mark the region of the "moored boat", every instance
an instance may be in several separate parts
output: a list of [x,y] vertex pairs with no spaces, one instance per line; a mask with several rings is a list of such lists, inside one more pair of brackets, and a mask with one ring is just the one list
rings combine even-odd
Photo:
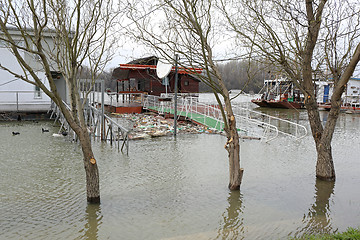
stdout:
[[261,107],[277,108],[294,109],[299,109],[304,108],[303,99],[303,94],[300,93],[300,90],[296,89],[293,84],[292,81],[285,78],[279,78],[281,79],[268,80],[264,80],[264,86],[262,90],[264,91],[260,98],[251,100],[251,102]]

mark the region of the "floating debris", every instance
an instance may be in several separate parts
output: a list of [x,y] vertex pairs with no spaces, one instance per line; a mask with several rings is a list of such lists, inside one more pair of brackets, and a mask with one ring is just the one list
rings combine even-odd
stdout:
[[[150,138],[172,135],[174,131],[174,120],[170,118],[166,118],[160,115],[153,113],[145,113],[139,114],[136,113],[132,114],[113,114],[116,118],[118,122],[129,129],[130,129],[129,139],[136,140]],[[182,120],[177,120],[177,132],[180,134],[188,133],[193,134],[203,133],[214,134],[221,133],[215,129],[211,129],[205,126],[199,125],[190,121]]]

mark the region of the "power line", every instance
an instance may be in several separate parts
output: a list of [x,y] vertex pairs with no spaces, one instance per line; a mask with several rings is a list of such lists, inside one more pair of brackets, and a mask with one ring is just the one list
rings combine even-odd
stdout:
[[12,80],[11,80],[7,82],[0,84],[0,86],[2,86],[10,83],[16,81],[20,79],[17,78]]

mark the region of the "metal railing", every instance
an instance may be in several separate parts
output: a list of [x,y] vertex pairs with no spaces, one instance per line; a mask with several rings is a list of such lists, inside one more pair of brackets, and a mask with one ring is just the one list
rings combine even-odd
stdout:
[[106,94],[109,96],[110,100],[108,104],[109,104],[116,107],[123,106],[142,105],[144,100],[144,96],[147,96],[143,93],[135,93],[137,92],[125,93],[107,92]]
[[[101,136],[102,140],[110,141],[111,146],[113,142],[117,143],[118,150],[122,150],[120,151],[123,152],[125,146],[127,155],[128,154],[129,146],[129,130],[122,126],[108,115],[104,114],[104,120],[101,124],[101,111],[97,108],[90,106],[90,122],[93,128],[91,132],[96,136]],[[120,148],[120,143],[122,140],[121,149]]]
[[[126,154],[128,154],[129,146],[129,136],[128,138],[129,130],[119,124],[106,114],[102,115],[102,111],[92,106],[87,106],[84,110],[85,121],[88,127],[88,131],[91,136],[92,134],[95,140],[95,137],[100,137],[101,140],[110,141],[111,146],[115,142],[117,142],[117,146],[119,150],[124,151],[124,148],[126,148]],[[76,133],[71,129],[63,114],[58,107],[52,102],[51,107],[52,112],[50,118],[55,117],[55,122],[59,121],[61,125],[59,129],[58,134],[60,134],[64,131],[66,131],[67,135],[72,137],[74,141],[78,140]],[[70,111],[70,106],[63,102],[67,109]],[[121,149],[119,148],[121,143]]]
[[[233,107],[234,115],[237,121],[237,128],[244,134],[248,136],[258,137],[268,142],[275,139],[280,133],[298,139],[302,138],[307,135],[307,128],[299,124],[245,108],[239,107]],[[224,126],[223,118],[221,112],[221,111],[217,105],[211,105],[199,102],[197,97],[178,97],[177,111],[183,112],[178,116],[184,116],[195,121],[198,121],[205,125],[221,130]],[[146,109],[152,109],[157,111],[160,113],[170,113],[174,111],[174,101],[161,101],[164,99],[150,95],[145,98],[143,107]],[[210,118],[212,125],[209,125],[207,122]],[[287,128],[286,128],[281,125],[287,125]],[[204,119],[199,121],[199,117]]]
[[5,111],[46,111],[50,108],[51,102],[50,98],[40,91],[0,91],[0,110]]
[[300,124],[284,119],[273,116],[256,111],[246,108],[235,106],[237,107],[234,107],[233,111],[247,119],[250,119],[254,121],[258,121],[260,123],[266,123],[277,128],[279,133],[288,136],[293,137],[297,139],[300,139],[306,136],[308,132],[306,127]]

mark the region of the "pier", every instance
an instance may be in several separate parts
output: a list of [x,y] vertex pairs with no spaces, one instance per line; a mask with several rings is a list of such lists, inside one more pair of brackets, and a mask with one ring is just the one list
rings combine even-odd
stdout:
[[[259,138],[267,142],[276,139],[279,134],[285,135],[297,139],[301,139],[307,135],[307,130],[305,126],[286,120],[272,116],[249,109],[237,106],[234,106],[234,111],[238,130],[241,136]],[[199,102],[197,97],[188,96],[180,96],[177,100],[177,115],[186,119],[219,131],[223,131],[224,124],[221,112],[218,106]],[[175,105],[172,95],[166,98],[157,96],[147,95],[144,99],[143,108],[147,110],[154,111],[160,114],[168,114],[173,116],[175,112]],[[281,128],[284,124],[287,128]]]
[[[116,144],[118,149],[124,152],[128,153],[129,147],[129,134],[130,130],[123,126],[114,118],[104,113],[106,112],[117,113],[140,113],[144,111],[151,111],[169,117],[174,117],[175,109],[175,99],[173,94],[169,94],[162,96],[149,95],[143,92],[123,91],[118,93],[114,92],[106,92],[103,81],[97,81],[90,91],[85,87],[89,85],[89,80],[81,80],[82,88],[81,98],[87,101],[85,105],[84,114],[89,133],[94,139],[98,138],[102,140],[110,142],[111,145]],[[272,116],[247,108],[240,107],[234,104],[233,109],[237,124],[239,134],[242,138],[259,139],[266,142],[272,141],[280,135],[284,135],[296,139],[300,139],[307,135],[307,130],[304,126],[294,122]],[[224,129],[224,122],[218,105],[200,102],[197,94],[179,94],[177,101],[177,118],[187,120],[221,133]],[[60,124],[59,133],[66,132],[72,140],[77,141],[77,136],[69,126],[61,112],[56,105],[52,103],[51,108],[48,112],[51,119]]]
[[[116,144],[119,150],[128,153],[129,145],[129,129],[121,125],[117,120],[104,113],[105,111],[115,113],[140,113],[144,111],[151,111],[169,117],[174,117],[175,113],[175,100],[174,95],[170,94],[159,96],[149,95],[142,92],[105,92],[103,81],[97,81],[93,87],[93,90],[86,94],[82,94],[83,99],[87,101],[85,108],[85,119],[88,125],[89,134],[102,140],[109,141],[111,145]],[[233,109],[240,137],[246,139],[259,139],[262,141],[269,142],[281,135],[297,139],[301,139],[307,135],[307,129],[303,125],[262,113],[251,109],[238,106],[234,104]],[[187,120],[207,127],[218,132],[224,131],[224,124],[222,115],[218,105],[200,102],[197,94],[179,94],[177,100],[177,118]],[[51,118],[60,122],[60,126],[59,133],[64,130],[69,132],[73,139],[77,140],[76,134],[71,130],[62,114],[56,106],[52,105],[52,111]],[[84,85],[87,81],[82,81]]]

